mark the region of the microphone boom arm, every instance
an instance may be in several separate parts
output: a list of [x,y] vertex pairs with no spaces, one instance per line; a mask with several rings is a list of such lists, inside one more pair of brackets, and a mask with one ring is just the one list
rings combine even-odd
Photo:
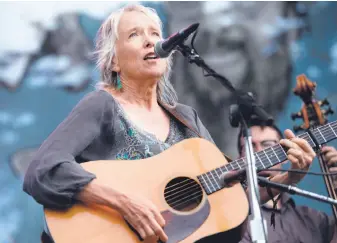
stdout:
[[[205,61],[197,54],[195,50],[181,43],[182,44],[177,45],[176,49],[184,56],[188,59],[189,63],[193,63],[205,70],[207,74],[204,76],[211,76],[218,80],[225,87],[231,92],[233,93],[235,97],[240,108],[244,112],[241,112],[245,119],[248,120],[253,115],[254,115],[263,121],[265,121],[268,125],[272,124],[274,120],[272,116],[265,111],[260,105],[256,104],[255,100],[251,93],[244,92],[239,90],[236,90],[230,81],[225,77],[217,73],[205,63]],[[232,121],[232,126],[237,127],[240,118],[236,116],[236,120]]]

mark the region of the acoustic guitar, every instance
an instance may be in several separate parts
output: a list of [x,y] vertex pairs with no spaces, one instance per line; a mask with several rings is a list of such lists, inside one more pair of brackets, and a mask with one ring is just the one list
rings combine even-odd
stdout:
[[[222,173],[239,169],[245,167],[246,159],[242,158],[228,163],[221,152],[213,143],[201,138],[192,138],[181,141],[165,151],[153,157],[141,160],[123,161],[94,161],[81,164],[85,169],[95,174],[101,180],[112,187],[123,192],[141,195],[149,199],[158,207],[166,221],[164,230],[168,236],[168,243],[180,243],[203,242],[206,238],[207,242],[214,242],[218,234],[223,234],[227,240],[223,243],[233,242],[231,232],[241,225],[247,217],[249,209],[246,195],[240,183],[228,188],[222,188],[219,178]],[[126,222],[120,214],[112,209],[76,204],[68,210],[61,211],[45,209],[45,216],[47,225],[52,237],[56,243],[72,243],[76,242],[87,243],[141,243],[140,237]],[[278,144],[255,154],[257,170],[271,167],[288,159],[282,146]],[[333,122],[311,130],[319,143],[323,144],[337,137],[337,122]],[[306,139],[312,147],[316,145],[307,132],[299,136]]]

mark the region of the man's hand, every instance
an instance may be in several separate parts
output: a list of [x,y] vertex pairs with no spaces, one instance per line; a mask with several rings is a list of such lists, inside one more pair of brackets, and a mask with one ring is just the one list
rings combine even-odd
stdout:
[[[291,169],[299,169],[305,171],[309,169],[312,162],[316,155],[312,148],[306,140],[296,137],[291,130],[288,129],[284,132],[286,139],[281,139],[280,144],[289,148],[287,152],[287,157],[291,164]],[[288,178],[290,183],[295,184],[299,182],[306,174],[301,174],[288,172]]]
[[325,161],[329,167],[336,167],[337,165],[337,151],[334,147],[330,146],[324,146],[322,149],[323,156]]
[[[330,146],[324,146],[322,149],[323,156],[324,160],[327,164],[329,168],[329,172],[334,173],[336,173],[337,171],[337,151],[334,147]],[[337,189],[337,175],[331,177],[334,185],[334,188]]]

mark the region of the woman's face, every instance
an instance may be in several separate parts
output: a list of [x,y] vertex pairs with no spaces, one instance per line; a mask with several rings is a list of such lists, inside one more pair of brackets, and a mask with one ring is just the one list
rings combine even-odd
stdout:
[[143,13],[135,11],[130,12],[125,12],[121,17],[118,28],[118,33],[119,37],[116,43],[116,54],[114,58],[113,70],[119,73],[122,77],[135,79],[138,80],[143,80],[156,78],[159,79],[165,73],[167,66],[167,59],[154,59],[154,47],[155,43],[162,39],[162,34],[160,28],[157,23]]

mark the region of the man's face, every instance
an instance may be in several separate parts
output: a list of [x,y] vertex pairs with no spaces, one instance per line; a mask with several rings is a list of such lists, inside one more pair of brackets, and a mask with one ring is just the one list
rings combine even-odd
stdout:
[[[279,143],[280,139],[281,139],[279,135],[276,130],[270,127],[253,126],[251,127],[252,143],[254,151],[254,152],[258,152],[262,150],[266,149]],[[245,156],[244,142],[244,138],[242,137],[240,138],[241,150],[241,156]],[[279,172],[263,172],[265,171],[258,173],[262,176],[264,176],[269,177],[269,176],[277,174]],[[282,164],[283,163],[279,163],[271,168],[281,168]]]

